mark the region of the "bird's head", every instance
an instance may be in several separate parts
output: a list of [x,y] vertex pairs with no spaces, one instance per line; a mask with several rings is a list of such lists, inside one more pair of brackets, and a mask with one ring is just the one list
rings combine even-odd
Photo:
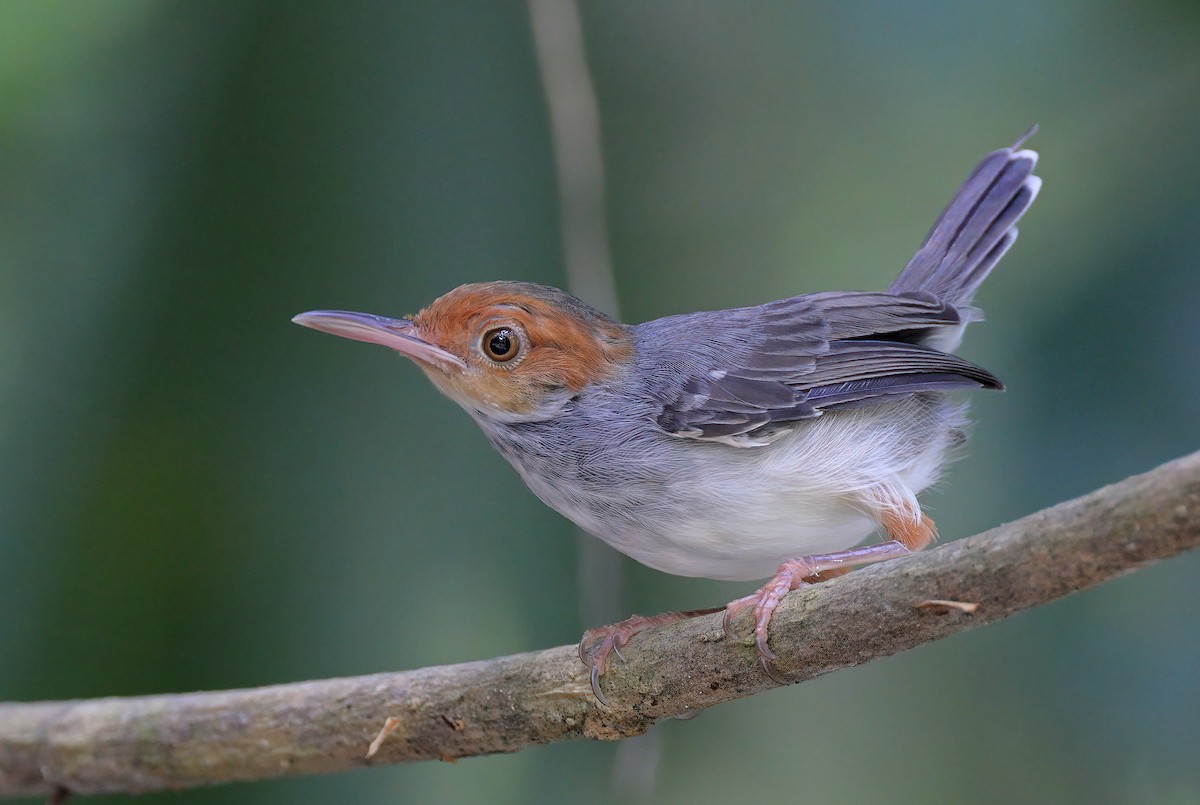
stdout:
[[294,317],[294,323],[336,335],[389,347],[415,362],[442,392],[471,412],[499,422],[534,421],[549,418],[586,385],[612,377],[629,359],[633,350],[630,329],[554,287],[519,282],[492,282],[459,286],[413,316],[399,319],[346,311],[310,311]]

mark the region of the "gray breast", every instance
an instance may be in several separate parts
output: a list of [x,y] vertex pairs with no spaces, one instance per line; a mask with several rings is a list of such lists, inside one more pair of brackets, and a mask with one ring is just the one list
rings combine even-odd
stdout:
[[481,427],[500,454],[517,470],[528,486],[544,502],[595,535],[607,537],[612,530],[634,527],[670,507],[670,485],[678,477],[679,439],[664,433],[653,423],[653,406],[639,395],[618,385],[606,388],[590,388],[552,420],[543,422],[499,423],[480,419]]

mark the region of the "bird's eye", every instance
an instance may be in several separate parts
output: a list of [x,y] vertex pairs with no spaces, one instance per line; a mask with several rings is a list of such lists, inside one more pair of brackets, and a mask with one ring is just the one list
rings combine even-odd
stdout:
[[489,330],[482,337],[482,347],[485,355],[492,360],[501,363],[508,362],[517,356],[521,347],[519,335],[513,328],[502,327]]

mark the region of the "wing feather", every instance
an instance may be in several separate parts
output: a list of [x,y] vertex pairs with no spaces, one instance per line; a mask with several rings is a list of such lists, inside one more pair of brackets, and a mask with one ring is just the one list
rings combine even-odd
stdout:
[[[808,295],[718,314],[701,314],[706,332],[722,332],[721,348],[703,350],[667,395],[658,422],[667,432],[695,438],[752,443],[797,422],[820,415],[823,411],[885,399],[894,399],[923,391],[1003,386],[993,374],[961,358],[915,342],[929,329],[961,324],[963,313],[929,295],[845,292]],[[686,328],[687,317],[676,317],[672,325]]]

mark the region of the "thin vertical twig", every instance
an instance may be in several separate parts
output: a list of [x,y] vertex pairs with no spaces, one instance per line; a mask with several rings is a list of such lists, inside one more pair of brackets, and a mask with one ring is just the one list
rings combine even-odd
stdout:
[[[575,295],[614,317],[619,317],[615,276],[611,259],[606,222],[604,168],[599,109],[587,61],[580,12],[575,0],[528,0],[533,39],[549,116],[556,167],[567,288]],[[581,612],[586,624],[611,623],[623,617],[621,602],[621,557],[612,549],[587,535],[580,535],[578,570]],[[661,748],[659,733],[655,730],[633,742],[621,744],[614,770],[615,783],[628,800],[650,801],[654,791]]]
[[[529,8],[534,45],[551,126],[551,135],[556,167],[567,288],[578,297],[613,316],[619,316],[614,272],[609,252],[604,200],[604,170],[598,107],[586,59],[580,15],[574,0],[530,0]],[[620,556],[595,539],[581,535],[579,577],[582,615],[588,626],[621,619]]]
[[615,279],[609,249],[605,208],[605,188],[599,110],[586,58],[579,10],[574,0],[530,0],[529,5],[534,44],[551,126],[551,135],[556,165],[566,274],[570,292],[613,317],[619,316]]

